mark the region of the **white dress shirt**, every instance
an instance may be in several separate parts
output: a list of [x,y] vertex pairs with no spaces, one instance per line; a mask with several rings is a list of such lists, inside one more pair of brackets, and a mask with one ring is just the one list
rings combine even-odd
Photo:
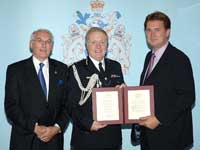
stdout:
[[89,57],[97,69],[100,71],[99,66],[99,64],[101,61],[102,65],[102,66],[105,72],[105,63],[104,58],[100,61],[99,61],[96,60],[89,56]]
[[49,63],[48,59],[46,59],[42,62],[40,62],[34,55],[33,57],[33,63],[35,67],[37,74],[38,74],[40,66],[38,65],[41,63],[45,64],[44,65],[42,69],[44,75],[47,91],[47,100],[48,100],[49,86]]

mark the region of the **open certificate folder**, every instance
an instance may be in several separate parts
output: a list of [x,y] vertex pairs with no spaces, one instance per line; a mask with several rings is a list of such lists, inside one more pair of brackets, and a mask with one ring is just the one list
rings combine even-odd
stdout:
[[128,86],[122,89],[118,88],[93,88],[92,94],[93,112],[93,119],[100,122],[107,124],[114,124],[133,123],[137,123],[139,118],[142,117],[148,116],[154,114],[154,97],[153,95],[154,91],[153,86]]

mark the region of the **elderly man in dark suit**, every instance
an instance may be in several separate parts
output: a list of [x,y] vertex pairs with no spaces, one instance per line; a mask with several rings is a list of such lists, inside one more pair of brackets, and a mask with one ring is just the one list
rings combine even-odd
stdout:
[[[101,87],[115,87],[123,84],[124,83],[122,71],[121,66],[118,62],[105,58],[108,46],[108,36],[106,32],[100,28],[93,27],[86,33],[86,46],[88,54],[87,58],[73,64],[70,69],[69,78],[69,106],[70,113],[73,123],[73,128],[71,142],[72,150],[120,150],[122,142],[121,127],[120,125],[109,125],[103,124],[93,120],[92,109],[92,104],[91,89],[98,86]],[[94,73],[98,75],[99,81],[95,80],[97,79],[93,77]],[[97,84],[92,84],[97,82]]]
[[192,117],[192,107],[194,103],[195,99],[195,92],[193,74],[191,64],[189,58],[182,52],[175,47],[170,44],[168,40],[170,35],[170,21],[169,17],[165,14],[161,12],[155,12],[148,15],[146,18],[144,25],[147,41],[148,44],[151,50],[147,55],[145,60],[144,67],[141,77],[140,84],[143,85],[154,85],[155,109],[155,115],[150,116],[141,118],[139,124],[142,126],[141,131],[141,150],[184,150],[189,149],[193,142]]
[[53,45],[53,37],[52,33],[48,30],[44,29],[40,29],[32,33],[30,44],[30,48],[32,55],[30,58],[17,62],[8,66],[7,71],[5,91],[5,110],[6,114],[12,125],[11,137],[10,146],[10,150],[63,150],[63,133],[66,127],[68,121],[68,117],[66,111],[66,103],[67,97],[66,82],[68,69],[66,65],[53,59],[50,59],[49,57],[52,51]]

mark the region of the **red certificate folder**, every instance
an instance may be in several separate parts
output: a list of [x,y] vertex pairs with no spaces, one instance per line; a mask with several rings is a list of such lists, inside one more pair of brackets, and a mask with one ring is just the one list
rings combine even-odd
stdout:
[[93,88],[92,92],[93,118],[96,121],[101,122],[107,124],[120,124],[137,123],[139,118],[142,117],[148,116],[154,114],[154,105],[153,86],[128,86],[122,89],[118,88]]

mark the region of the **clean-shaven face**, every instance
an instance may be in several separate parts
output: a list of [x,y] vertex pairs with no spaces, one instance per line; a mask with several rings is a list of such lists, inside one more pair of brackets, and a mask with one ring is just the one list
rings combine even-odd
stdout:
[[35,35],[33,40],[31,40],[30,44],[30,48],[32,49],[32,53],[38,60],[43,61],[50,56],[53,46],[53,43],[51,35],[47,32],[43,31],[42,31],[35,33]]
[[170,32],[170,29],[165,29],[163,21],[158,20],[154,20],[152,21],[148,21],[146,27],[146,31],[145,31],[148,44],[155,50],[159,49],[160,48],[165,45],[168,40]]
[[88,36],[87,47],[89,56],[98,61],[101,61],[104,57],[106,53],[107,49],[107,38],[105,34],[101,32],[97,31],[93,32],[91,32]]

